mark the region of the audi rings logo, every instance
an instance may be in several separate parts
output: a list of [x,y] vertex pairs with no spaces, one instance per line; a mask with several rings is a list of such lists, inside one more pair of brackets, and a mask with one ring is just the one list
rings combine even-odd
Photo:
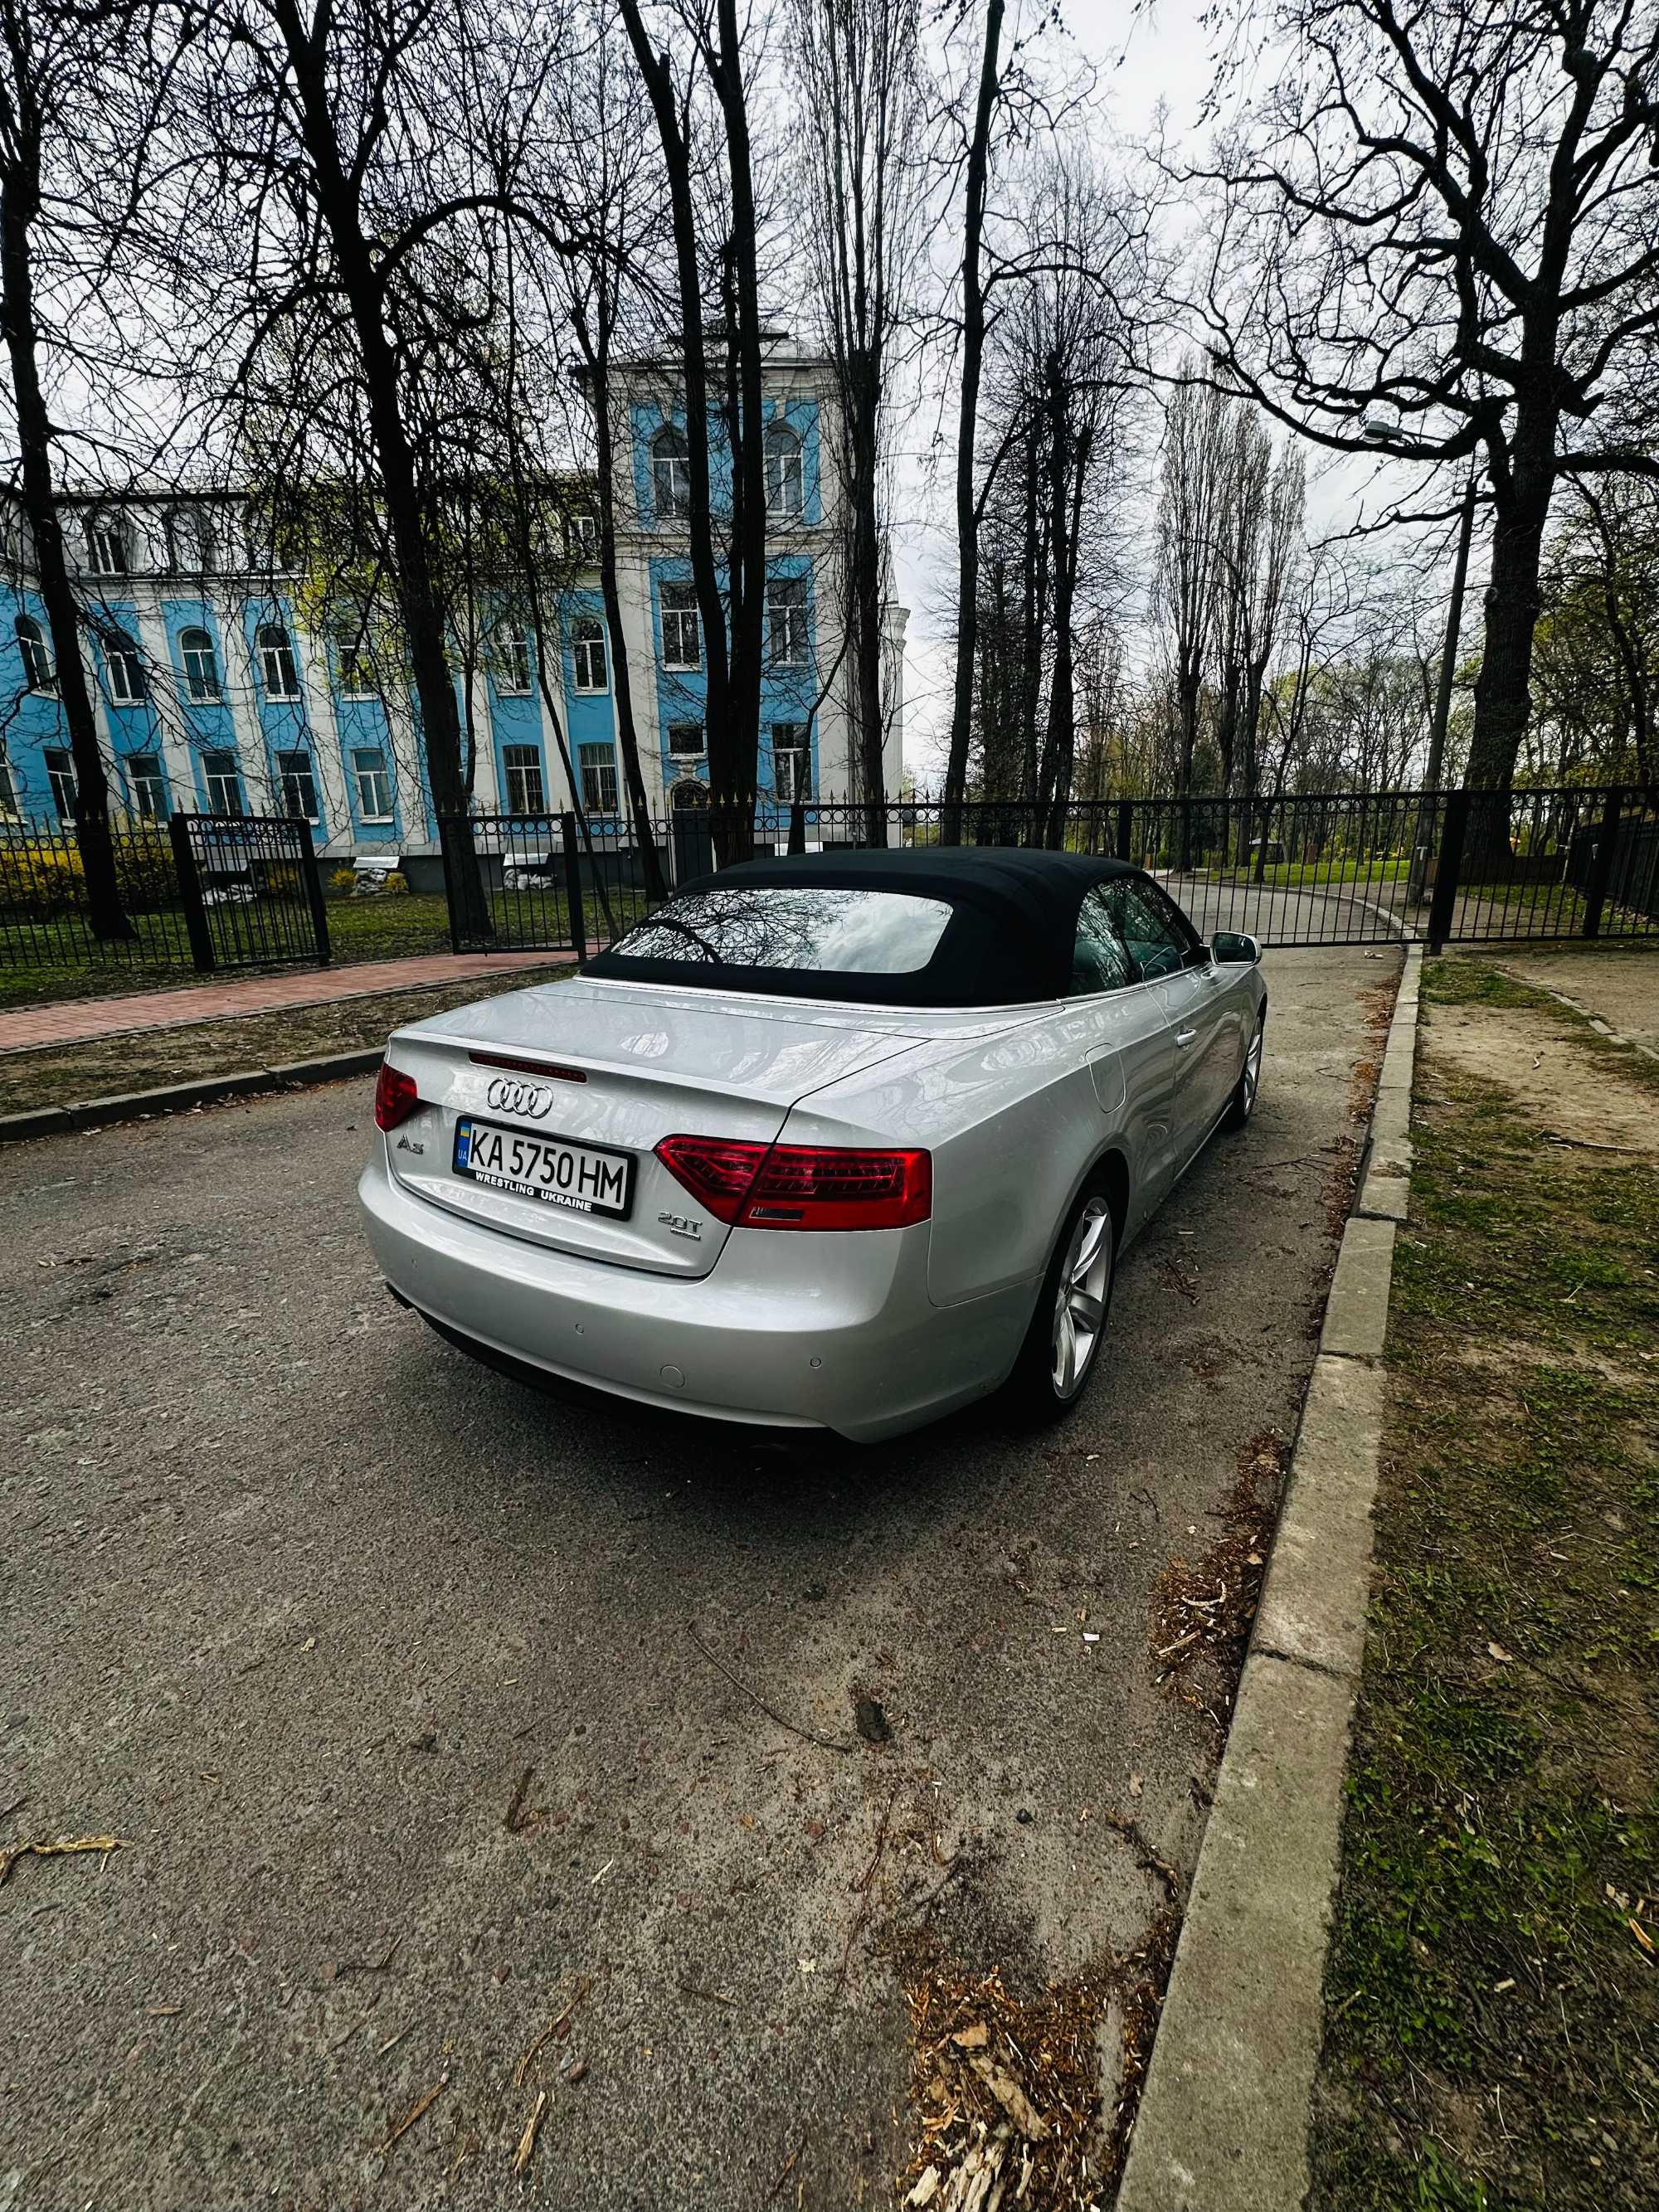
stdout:
[[490,1080],[486,1095],[487,1103],[490,1109],[531,1118],[542,1118],[549,1112],[552,1101],[552,1093],[547,1088],[530,1083],[499,1077]]

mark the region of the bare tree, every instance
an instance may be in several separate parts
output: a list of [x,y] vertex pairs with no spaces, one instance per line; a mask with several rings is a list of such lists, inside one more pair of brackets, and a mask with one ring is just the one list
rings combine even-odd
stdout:
[[[1170,643],[1177,723],[1176,797],[1191,798],[1200,725],[1200,706],[1214,647],[1224,569],[1219,550],[1227,501],[1231,408],[1224,395],[1197,381],[1197,362],[1188,361],[1171,393],[1167,408],[1157,526],[1154,603]],[[1188,814],[1183,809],[1182,866],[1189,863]]]
[[[622,16],[655,120],[666,175],[673,247],[688,453],[690,551],[706,661],[707,745],[717,848],[723,860],[744,857],[752,842],[752,801],[757,781],[766,573],[766,506],[762,329],[758,302],[757,219],[744,52],[734,0],[678,0],[672,15],[689,55],[678,66],[672,52],[654,44],[638,0],[618,0]],[[729,528],[720,544],[712,495],[710,458],[711,365],[721,372],[720,410],[731,474]],[[700,85],[711,95],[719,117],[720,188],[698,216]],[[708,347],[708,286],[704,263],[712,264],[719,351],[712,365]],[[719,576],[722,552],[727,574],[724,595]]]
[[1455,9],[1400,9],[1394,0],[1278,0],[1266,15],[1237,0],[1235,58],[1265,43],[1285,56],[1275,82],[1203,171],[1222,194],[1204,304],[1217,376],[1318,443],[1431,465],[1482,454],[1493,523],[1485,639],[1468,775],[1472,787],[1507,788],[1527,722],[1542,539],[1556,483],[1659,466],[1619,428],[1620,404],[1648,375],[1659,318],[1659,237],[1650,153],[1659,123],[1659,12],[1628,0],[1486,0]]
[[[18,458],[14,485],[29,537],[31,564],[47,619],[58,691],[66,725],[76,781],[76,833],[84,869],[89,927],[100,941],[121,941],[135,933],[122,908],[116,875],[107,785],[82,653],[81,612],[64,542],[58,453],[64,441],[43,375],[45,357],[60,353],[82,287],[65,281],[98,262],[104,240],[88,237],[87,171],[76,155],[87,148],[88,118],[116,93],[108,62],[131,26],[132,9],[124,5],[41,6],[33,0],[0,0],[0,315],[10,370]],[[49,285],[70,312],[53,329],[41,300],[41,256],[45,254]]]
[[794,58],[805,118],[805,164],[813,285],[836,386],[845,595],[852,665],[853,757],[864,800],[866,842],[884,845],[887,836],[884,758],[888,714],[883,694],[887,567],[882,501],[886,489],[892,349],[908,313],[921,209],[920,152],[923,111],[920,58],[921,0],[793,0]]

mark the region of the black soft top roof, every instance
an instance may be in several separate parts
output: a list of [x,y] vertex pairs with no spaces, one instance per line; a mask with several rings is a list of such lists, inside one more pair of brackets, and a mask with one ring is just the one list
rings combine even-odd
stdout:
[[970,847],[837,851],[743,861],[680,886],[680,895],[715,888],[823,886],[903,893],[946,901],[952,915],[930,960],[920,969],[897,974],[848,974],[629,957],[622,945],[597,955],[584,972],[596,976],[872,1004],[942,1007],[1022,1005],[1063,996],[1070,985],[1078,913],[1087,890],[1103,880],[1142,872],[1117,860],[1037,850]]

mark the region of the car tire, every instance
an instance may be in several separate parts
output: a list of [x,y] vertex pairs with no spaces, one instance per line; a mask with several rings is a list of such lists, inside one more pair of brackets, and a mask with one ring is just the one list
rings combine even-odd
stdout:
[[1262,1006],[1242,1071],[1224,1115],[1221,1127],[1227,1131],[1243,1130],[1252,1116],[1258,1095],[1264,1048],[1266,1007]]
[[1117,1230],[1104,1175],[1091,1176],[1074,1202],[1058,1237],[1036,1300],[1030,1324],[1004,1394],[1009,1411],[1023,1425],[1044,1425],[1066,1419],[1080,1402],[1097,1366],[1109,1310],[1115,1271]]

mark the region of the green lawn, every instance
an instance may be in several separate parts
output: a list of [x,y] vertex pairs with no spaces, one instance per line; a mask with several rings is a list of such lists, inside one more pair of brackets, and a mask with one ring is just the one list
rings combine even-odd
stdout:
[[[1659,1069],[1535,991],[1466,956],[1425,969],[1429,1021],[1418,1063],[1411,1218],[1397,1245],[1370,1625],[1353,1741],[1314,2139],[1312,2212],[1589,2212],[1652,2203],[1655,2116],[1659,2112],[1659,1152],[1632,1140],[1659,1089]],[[1623,1101],[1617,1130],[1583,1126],[1583,1065],[1606,1098]],[[1547,1140],[1571,1091],[1581,1121],[1570,1143]],[[1514,1091],[1481,1073],[1503,1049]],[[1437,1044],[1433,1009],[1460,1008]]]

